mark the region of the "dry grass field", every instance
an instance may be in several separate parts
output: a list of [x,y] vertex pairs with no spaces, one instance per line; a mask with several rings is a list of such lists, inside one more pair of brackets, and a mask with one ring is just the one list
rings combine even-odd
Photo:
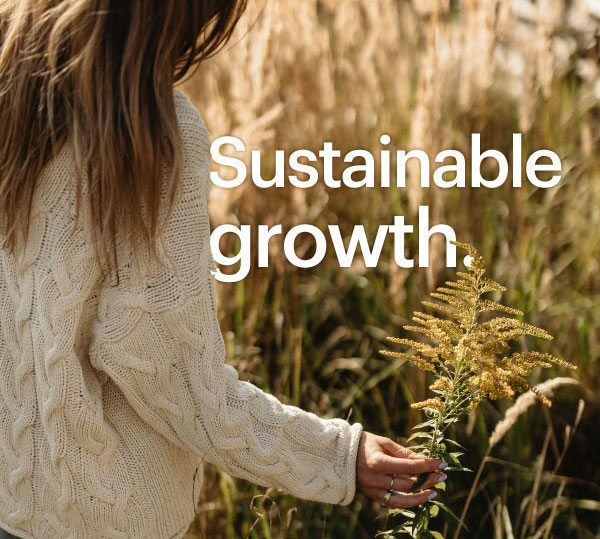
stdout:
[[[524,153],[547,147],[558,153],[563,163],[563,180],[553,189],[503,186],[497,189],[420,189],[417,171],[409,170],[407,188],[329,189],[321,183],[310,189],[258,189],[249,181],[237,189],[211,189],[211,224],[282,224],[284,229],[307,222],[323,229],[337,223],[345,234],[361,223],[371,235],[399,214],[414,224],[419,204],[429,204],[431,220],[452,225],[460,241],[474,244],[488,262],[492,277],[508,287],[503,302],[525,311],[525,320],[548,330],[556,338],[542,347],[579,366],[574,373],[558,367],[533,373],[533,384],[555,375],[577,379],[554,387],[552,409],[525,398],[505,417],[510,401],[484,403],[466,424],[458,426],[454,437],[469,449],[462,463],[475,471],[486,460],[467,512],[465,538],[584,538],[600,536],[600,189],[600,2],[593,0],[254,0],[225,52],[205,64],[183,87],[203,115],[212,137],[233,134],[264,155],[264,178],[273,170],[274,150],[319,149],[324,141],[333,141],[339,150],[366,149],[378,155],[381,133],[390,134],[393,149],[421,148],[432,156],[449,147],[469,155],[471,133],[481,133],[482,148],[494,148],[510,156],[512,133],[523,133]],[[424,296],[454,272],[444,265],[443,243],[433,241],[430,268],[399,269],[387,245],[378,267],[340,268],[332,250],[316,268],[299,269],[286,262],[279,243],[273,241],[269,268],[257,268],[256,260],[244,281],[218,284],[222,328],[228,349],[228,360],[238,368],[241,376],[287,402],[328,417],[350,417],[370,430],[403,441],[422,416],[409,405],[426,397],[427,377],[411,365],[379,355],[386,335],[396,335]],[[204,487],[197,520],[186,537],[366,538],[387,527],[379,506],[360,494],[350,506],[330,506],[299,500],[277,491],[257,487],[206,466]],[[450,475],[443,500],[460,515],[475,474]],[[456,525],[439,520],[439,531],[452,538]],[[222,249],[238,250],[230,236]],[[410,240],[406,250],[415,254],[416,240]],[[299,253],[314,248],[298,241]]]

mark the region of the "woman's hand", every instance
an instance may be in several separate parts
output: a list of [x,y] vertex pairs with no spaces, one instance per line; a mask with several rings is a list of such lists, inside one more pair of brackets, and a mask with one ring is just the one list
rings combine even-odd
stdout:
[[[435,497],[436,493],[431,487],[445,480],[447,476],[439,471],[445,468],[448,464],[439,459],[427,459],[400,445],[387,438],[363,431],[360,439],[357,460],[356,478],[357,488],[372,498],[383,503],[385,494],[389,490],[396,491],[389,499],[387,506],[391,508],[405,508],[419,505]],[[421,492],[406,494],[398,494],[408,492],[416,480],[416,474],[431,472],[426,481],[421,488]],[[392,486],[392,473],[394,475]]]

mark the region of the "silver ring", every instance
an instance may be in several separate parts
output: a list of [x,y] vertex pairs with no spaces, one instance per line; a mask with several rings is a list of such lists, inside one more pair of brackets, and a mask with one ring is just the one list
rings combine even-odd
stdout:
[[384,496],[383,501],[383,506],[388,508],[389,500],[393,494],[393,492],[392,490],[388,490]]
[[391,478],[391,482],[389,488],[389,490],[393,490],[393,486],[395,477],[395,474],[392,474]]

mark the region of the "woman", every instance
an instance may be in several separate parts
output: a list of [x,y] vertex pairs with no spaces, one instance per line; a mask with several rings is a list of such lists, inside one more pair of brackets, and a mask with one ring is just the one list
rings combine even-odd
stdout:
[[[2,213],[0,263],[0,529],[21,538],[182,538],[193,518],[201,483],[201,461],[211,462],[228,473],[262,485],[278,487],[301,498],[339,504],[351,503],[357,487],[390,507],[408,507],[425,502],[434,492],[430,487],[443,478],[441,460],[420,458],[389,439],[365,432],[360,424],[317,416],[283,403],[240,379],[227,363],[217,318],[207,208],[209,181],[209,136],[200,115],[183,94],[172,88],[199,62],[215,53],[228,39],[244,7],[243,0],[130,0],[18,0],[0,3],[0,197]],[[421,492],[403,496],[414,482],[414,474],[431,473]]]

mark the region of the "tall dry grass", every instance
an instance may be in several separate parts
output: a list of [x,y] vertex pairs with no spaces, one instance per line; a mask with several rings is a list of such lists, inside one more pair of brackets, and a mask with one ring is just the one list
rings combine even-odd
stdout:
[[[541,409],[534,407],[521,414],[490,455],[511,465],[486,467],[466,518],[473,537],[489,537],[499,529],[507,537],[524,527],[516,520],[533,489],[548,488],[546,512],[539,513],[540,520],[552,513],[552,526],[541,531],[548,537],[590,537],[599,532],[598,514],[587,501],[599,498],[599,435],[591,420],[600,410],[597,388],[600,381],[600,161],[598,157],[600,85],[599,50],[600,9],[594,0],[269,0],[255,0],[227,51],[205,64],[183,88],[200,109],[213,138],[227,133],[241,137],[249,148],[263,151],[265,178],[273,170],[274,150],[318,149],[327,140],[343,151],[361,147],[378,153],[380,134],[388,132],[396,149],[422,148],[432,156],[442,149],[455,148],[469,156],[471,132],[482,133],[482,146],[510,153],[512,132],[523,132],[524,153],[547,147],[561,155],[564,177],[558,187],[548,190],[503,187],[495,190],[418,188],[418,170],[410,170],[407,189],[330,190],[321,185],[311,189],[260,190],[249,183],[231,191],[212,187],[210,209],[213,227],[226,223],[283,225],[284,230],[299,223],[338,224],[345,234],[360,223],[370,232],[401,214],[414,224],[417,205],[430,204],[432,221],[449,223],[460,240],[475,244],[493,268],[491,273],[512,292],[505,299],[555,336],[551,350],[577,364],[582,388],[558,391],[551,415],[540,420]],[[434,242],[430,269],[399,270],[386,250],[377,269],[367,269],[359,262],[344,270],[331,255],[310,271],[287,265],[277,242],[271,242],[271,268],[254,268],[244,282],[218,285],[222,325],[230,360],[245,377],[286,401],[326,416],[351,416],[372,430],[401,440],[415,420],[408,403],[423,399],[427,379],[398,362],[392,363],[376,354],[386,334],[395,333],[425,294],[448,273],[439,243]],[[208,468],[197,524],[189,536],[230,537],[369,537],[376,531],[378,508],[360,495],[351,507],[321,506],[258,488]],[[464,439],[476,467],[486,454],[489,436],[507,406],[489,404],[470,420]],[[450,477],[446,500],[460,514],[474,477]],[[567,453],[561,459],[562,428],[571,421],[579,397],[586,400],[585,412]],[[527,533],[535,536],[536,522],[539,508],[528,515]],[[526,473],[543,450],[538,477]],[[237,249],[232,237],[223,248]],[[560,460],[561,468],[553,476],[550,472]],[[406,247],[414,255],[415,240]]]

